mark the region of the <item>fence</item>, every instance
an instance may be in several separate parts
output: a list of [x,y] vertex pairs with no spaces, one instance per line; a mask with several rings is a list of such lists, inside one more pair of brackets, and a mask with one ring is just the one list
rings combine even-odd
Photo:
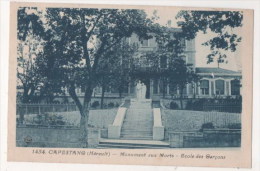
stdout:
[[41,114],[48,113],[53,112],[51,113],[58,112],[65,112],[78,111],[78,109],[76,105],[74,104],[17,104],[17,115],[35,114]]
[[227,102],[225,103],[203,103],[202,106],[202,111],[215,111],[222,112],[237,113],[241,113],[242,109],[242,103],[231,103]]
[[50,120],[49,122],[51,121],[51,124],[55,124],[58,126],[57,124],[63,124],[63,122],[59,118],[47,117],[46,113],[65,112],[79,111],[76,105],[74,104],[17,104],[16,110],[17,110],[16,114],[17,116],[17,120],[18,120],[17,124],[23,124],[25,119],[25,115],[36,115],[38,120],[37,122],[40,124],[42,124],[46,122],[46,120]]
[[224,127],[228,126],[232,124],[240,124],[241,122],[241,114],[237,113],[225,113],[215,112],[211,112],[209,113],[205,113],[203,118],[203,122],[206,123],[213,123],[214,126],[220,127]]
[[[182,100],[183,104],[183,108],[184,110],[203,111],[216,111],[220,112],[237,113],[241,113],[242,109],[242,101],[239,99],[184,99]],[[163,99],[161,102],[163,106],[164,106],[169,109],[181,109],[180,99]]]

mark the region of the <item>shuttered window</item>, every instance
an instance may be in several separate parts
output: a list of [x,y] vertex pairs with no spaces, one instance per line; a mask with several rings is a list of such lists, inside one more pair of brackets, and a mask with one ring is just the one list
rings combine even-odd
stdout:
[[202,80],[200,83],[200,88],[202,96],[203,95],[209,95],[209,81],[207,80]]

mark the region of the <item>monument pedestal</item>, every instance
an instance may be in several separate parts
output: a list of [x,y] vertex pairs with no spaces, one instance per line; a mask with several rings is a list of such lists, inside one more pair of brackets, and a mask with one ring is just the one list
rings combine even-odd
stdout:
[[143,109],[151,109],[152,101],[151,99],[131,99],[130,102],[130,108]]

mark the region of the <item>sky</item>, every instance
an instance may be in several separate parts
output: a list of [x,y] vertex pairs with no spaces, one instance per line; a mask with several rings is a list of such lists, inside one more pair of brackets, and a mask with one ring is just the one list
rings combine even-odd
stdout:
[[[214,37],[214,33],[210,33],[210,32],[206,34],[199,32],[196,37],[195,40],[195,46],[196,52],[195,57],[196,55],[196,67],[217,67],[217,62],[212,62],[214,63],[207,64],[207,60],[206,56],[210,53],[210,51],[209,47],[201,45],[201,44],[205,42],[211,38]],[[228,62],[226,63],[220,64],[220,68],[228,69],[237,71],[242,69],[241,68],[241,61],[240,63],[241,56],[239,55],[240,49],[238,45],[237,51],[233,52],[229,52],[225,53],[227,56]],[[172,8],[166,8],[162,10],[158,9],[157,14],[160,18],[156,21],[160,24],[166,26],[169,20],[171,20],[171,27],[177,27],[177,21],[175,18],[176,14],[177,16],[178,11],[173,11]],[[145,11],[149,17],[153,16],[153,13],[154,9],[147,9],[149,10],[145,10]],[[235,30],[234,32],[239,32]]]

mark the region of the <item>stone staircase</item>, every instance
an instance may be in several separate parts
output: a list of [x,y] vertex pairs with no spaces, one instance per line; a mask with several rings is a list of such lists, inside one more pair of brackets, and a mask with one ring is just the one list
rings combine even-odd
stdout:
[[151,141],[153,134],[153,120],[152,109],[136,109],[130,108],[129,110],[128,108],[123,125],[121,131],[121,139],[150,139]]
[[121,139],[136,140],[152,140],[153,132],[153,118],[151,106],[151,101],[149,100],[137,100],[133,99],[132,98],[130,107],[127,111],[123,124],[121,131]]
[[125,115],[121,129],[120,137],[117,139],[108,139],[102,138],[99,142],[99,144],[97,148],[112,148],[133,149],[154,149],[169,148],[169,143],[162,141],[153,140],[153,130],[154,122],[152,106],[152,101],[149,99],[135,100],[137,99],[131,99],[129,108],[127,110],[125,114]]

